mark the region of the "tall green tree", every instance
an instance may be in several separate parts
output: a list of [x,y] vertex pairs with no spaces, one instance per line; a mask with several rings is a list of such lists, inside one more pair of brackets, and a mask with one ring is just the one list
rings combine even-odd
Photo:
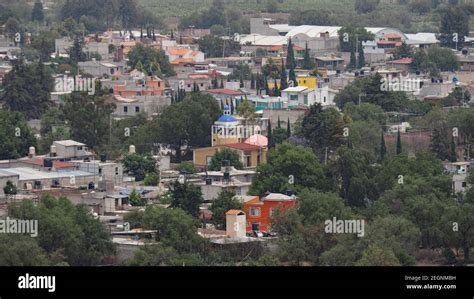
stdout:
[[[441,44],[453,48],[457,45],[458,48],[463,46],[464,41],[465,37],[469,35],[469,15],[461,8],[463,7],[456,5],[458,6],[449,6],[442,10],[441,15],[441,19],[440,30],[441,34],[440,39]],[[456,36],[457,38],[457,44],[456,42]]]
[[[172,66],[169,61],[168,57],[163,50],[158,50],[154,48],[150,47],[146,47],[142,44],[138,44],[129,52],[128,57],[129,60],[128,63],[132,68],[137,68],[137,65],[140,61],[144,69],[148,72],[153,69],[158,70],[157,66],[159,66],[160,73],[166,76],[172,76],[176,74]],[[155,73],[154,75],[159,75],[159,73]]]
[[291,136],[291,126],[289,117],[288,116],[287,125],[287,138],[290,138]]
[[330,108],[324,110],[320,104],[315,104],[310,107],[310,111],[304,116],[302,123],[302,135],[309,141],[311,145],[318,154],[322,156],[326,149],[334,149],[343,143],[343,133],[344,121],[341,114],[335,109]]
[[381,133],[380,150],[380,160],[382,163],[385,159],[387,152],[386,144],[385,141],[383,128]]
[[217,198],[213,200],[210,210],[212,213],[212,222],[218,227],[216,228],[225,229],[226,223],[226,212],[232,209],[242,210],[243,204],[233,197],[235,197],[235,193],[231,190],[224,189],[224,190],[220,192]]
[[365,66],[365,59],[364,48],[362,47],[359,48],[358,57],[358,68],[361,68]]
[[275,149],[269,151],[267,164],[262,164],[257,167],[257,176],[253,181],[249,193],[252,194],[263,196],[268,192],[285,193],[289,190],[297,191],[306,188],[316,188],[320,190],[327,190],[331,188],[326,176],[324,168],[317,157],[311,149],[286,143],[278,145]]
[[36,146],[36,139],[33,133],[29,127],[24,117],[21,113],[16,112],[0,111],[0,159],[4,160],[21,158],[27,155],[30,147],[32,146]]
[[286,70],[283,59],[282,62],[282,63],[280,75],[280,89],[281,91],[287,89],[288,87],[288,82]]
[[241,162],[239,154],[235,151],[227,148],[222,148],[224,149],[219,150],[212,158],[208,169],[211,171],[220,171],[224,160],[228,160],[229,161],[231,166],[235,167],[237,169],[243,169],[243,163]]
[[47,109],[50,103],[50,92],[52,92],[54,87],[54,82],[49,68],[40,63],[27,65],[21,62],[13,67],[12,71],[6,75],[3,83],[4,91],[0,99],[4,103],[6,108],[11,111],[17,111],[23,113],[27,119],[38,119]]
[[397,134],[396,152],[397,155],[400,155],[402,152],[402,147],[401,136],[400,129],[398,129]]
[[179,102],[165,108],[159,117],[154,120],[143,129],[148,137],[146,143],[157,142],[167,145],[174,150],[176,160],[180,162],[184,153],[185,156],[192,148],[210,146],[211,142],[211,127],[221,114],[220,108],[216,100],[211,96],[200,93],[192,93]]
[[305,49],[305,53],[303,63],[303,69],[310,70],[314,69],[315,68],[315,64],[313,60],[311,59],[310,55],[310,51],[308,47],[308,43],[306,43]]
[[454,137],[455,136],[452,136],[451,141],[451,151],[450,155],[451,153],[450,161],[453,162],[457,162],[457,156],[456,147],[456,143]]
[[296,68],[296,66],[297,66],[294,52],[294,48],[291,37],[289,38],[287,46],[287,57],[286,68],[291,70],[292,69]]
[[34,219],[38,220],[38,231],[37,244],[51,257],[55,256],[58,263],[68,264],[72,266],[89,266],[102,264],[115,255],[115,249],[110,236],[105,227],[101,224],[99,220],[94,218],[87,207],[83,205],[74,205],[65,197],[56,198],[50,195],[44,195],[36,206],[32,201],[24,201],[19,205],[9,207],[9,216],[13,218],[22,219]]
[[268,141],[268,145],[269,149],[274,148],[275,144],[273,136],[272,125],[271,126],[271,121],[269,121],[268,128],[268,136],[267,134]]
[[142,181],[147,174],[156,173],[157,171],[156,162],[151,156],[145,155],[130,154],[125,156],[122,161],[124,167],[124,171],[130,174],[135,176],[136,181]]
[[178,208],[182,209],[194,217],[199,217],[200,206],[203,201],[202,194],[200,187],[190,183],[186,182],[182,183],[176,181],[170,184],[170,194],[172,199],[171,206],[173,208]]
[[96,88],[96,92],[93,96],[83,92],[75,92],[65,97],[63,109],[64,115],[71,130],[71,136],[74,140],[85,143],[91,148],[96,149],[104,145],[109,141],[110,125],[111,125],[110,121],[111,113],[115,110],[115,105],[106,102],[105,97],[100,90],[100,83]]
[[35,1],[32,12],[32,16],[31,17],[32,21],[34,21],[43,22],[44,20],[43,6],[42,1],[36,0],[38,1]]

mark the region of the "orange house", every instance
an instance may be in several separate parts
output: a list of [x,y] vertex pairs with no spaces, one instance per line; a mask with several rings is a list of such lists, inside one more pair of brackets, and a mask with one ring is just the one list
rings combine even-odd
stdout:
[[164,94],[165,86],[165,82],[161,79],[155,76],[151,76],[146,78],[145,80],[137,80],[132,83],[127,83],[120,85],[116,85],[113,87],[114,95],[118,95],[122,97],[148,96],[161,96]]
[[296,206],[296,199],[287,195],[276,193],[272,193],[261,199],[258,196],[252,197],[245,201],[243,209],[247,216],[246,225],[246,230],[249,234],[254,231],[267,232],[271,231],[271,225],[272,217],[276,215],[277,212],[281,213],[291,208]]

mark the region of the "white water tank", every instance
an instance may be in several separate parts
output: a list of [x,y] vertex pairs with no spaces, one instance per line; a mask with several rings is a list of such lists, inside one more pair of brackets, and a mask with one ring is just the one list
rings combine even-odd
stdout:
[[29,157],[31,158],[35,156],[36,154],[35,149],[36,148],[32,146],[30,147],[29,148]]
[[56,146],[55,145],[51,145],[50,148],[50,155],[51,157],[55,157],[57,152]]
[[135,154],[136,152],[136,147],[134,145],[130,145],[129,148],[129,154]]

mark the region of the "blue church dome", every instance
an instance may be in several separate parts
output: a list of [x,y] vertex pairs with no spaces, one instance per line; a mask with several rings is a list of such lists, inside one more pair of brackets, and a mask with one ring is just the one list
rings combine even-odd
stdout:
[[218,122],[225,123],[235,122],[237,121],[236,118],[231,115],[222,115],[218,120]]

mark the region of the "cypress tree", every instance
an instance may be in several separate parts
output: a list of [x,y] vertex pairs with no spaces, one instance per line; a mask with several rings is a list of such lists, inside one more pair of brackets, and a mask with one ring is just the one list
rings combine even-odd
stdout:
[[292,81],[293,81],[293,85],[294,87],[298,86],[298,84],[296,76],[294,69],[290,69],[289,76],[289,80]]
[[358,62],[358,68],[361,68],[365,66],[365,57],[363,48],[362,45],[359,49]]
[[272,131],[271,121],[269,121],[268,130],[268,136],[267,134],[268,142],[268,147],[269,149],[274,147],[274,143]]
[[290,37],[288,42],[287,49],[287,62],[286,66],[288,69],[292,69],[296,68],[296,62],[294,52],[293,44],[291,39]]
[[38,0],[36,0],[32,11],[32,21],[36,21],[43,22],[44,20],[44,14],[43,10],[44,8],[42,2]]
[[284,90],[288,87],[287,78],[286,70],[283,59],[282,60],[281,72],[280,77],[280,90]]
[[291,137],[291,126],[289,117],[288,116],[287,127],[287,139]]
[[225,88],[224,87],[224,83],[223,79],[221,79],[220,86],[221,89]]
[[307,70],[310,70],[314,68],[315,67],[315,63],[314,62],[311,58],[310,56],[310,52],[308,47],[308,43],[306,43],[305,52],[305,54],[303,64],[303,68]]
[[349,69],[352,69],[356,67],[356,57],[354,49],[351,49],[350,58],[350,62],[348,66]]
[[456,144],[455,141],[454,136],[452,136],[451,145],[451,150],[450,161],[453,162],[457,162]]
[[265,87],[266,95],[270,95],[270,89],[268,84],[268,80],[265,76]]
[[273,95],[276,96],[280,96],[280,91],[278,87],[276,79],[274,79],[274,84]]
[[380,160],[382,163],[385,159],[387,151],[384,135],[384,133],[383,128],[381,134],[380,152]]
[[280,116],[278,116],[277,128],[280,129],[281,129],[281,123]]
[[401,136],[400,129],[398,129],[397,136],[396,153],[398,155],[400,155],[402,153],[402,149]]

